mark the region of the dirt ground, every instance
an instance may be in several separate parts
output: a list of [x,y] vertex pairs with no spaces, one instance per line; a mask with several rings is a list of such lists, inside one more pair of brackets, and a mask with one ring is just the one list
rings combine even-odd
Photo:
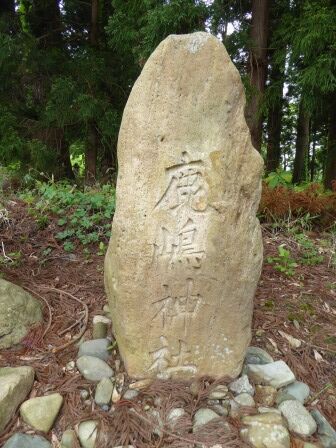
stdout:
[[[47,228],[41,230],[28,213],[25,204],[16,200],[8,206],[11,220],[10,225],[0,229],[0,243],[7,254],[21,250],[21,256],[17,261],[0,265],[0,270],[4,278],[24,287],[44,303],[44,325],[34,328],[22,343],[22,347],[0,352],[0,366],[33,365],[36,370],[36,380],[32,395],[42,395],[51,391],[59,391],[65,398],[62,411],[50,436],[55,446],[64,429],[83,420],[99,414],[105,423],[118,432],[129,409],[129,403],[122,400],[115,405],[118,417],[110,421],[103,412],[81,401],[79,390],[85,388],[93,392],[92,386],[78,375],[65,369],[66,363],[76,359],[76,340],[81,333],[90,337],[93,314],[101,314],[106,300],[103,285],[103,255],[84,255],[81,247],[76,248],[73,254],[67,254],[53,236],[56,232],[56,219],[51,221]],[[298,266],[294,276],[288,277],[276,271],[272,265],[265,261],[255,300],[252,344],[264,348],[276,359],[284,359],[299,379],[307,383],[311,388],[313,397],[307,407],[319,408],[326,416],[332,425],[336,425],[336,271],[330,262],[330,254],[326,251],[324,263],[311,266]],[[170,406],[182,404],[196,409],[205,401],[207,388],[211,387],[211,380],[204,379],[202,391],[196,400],[185,396],[185,384],[155,384],[141,395],[141,399],[138,403],[139,409],[159,396],[169,396]],[[265,260],[270,256],[276,255],[278,246],[284,242],[290,248],[294,256],[299,250],[296,243],[282,233],[275,234],[269,227],[263,226]],[[152,443],[146,442],[146,419],[129,423],[129,427],[122,427],[123,435],[115,436],[116,445],[132,441],[133,436],[128,434],[134,430],[142,441],[138,446],[163,446],[159,440]],[[13,433],[25,428],[17,414],[10,423],[6,434],[0,437],[0,446]],[[244,446],[234,435],[226,440],[224,435],[217,442],[222,441],[226,447]],[[169,433],[165,441],[166,446],[185,447],[188,441],[172,437],[169,445]],[[116,349],[113,353],[113,363],[120,363]],[[125,374],[125,387],[130,381],[120,365],[119,372]],[[310,236],[317,240],[325,236],[316,233]],[[44,252],[47,246],[54,248],[50,254]],[[290,335],[300,341],[300,346],[292,340]],[[239,427],[239,422],[235,421],[232,426]]]

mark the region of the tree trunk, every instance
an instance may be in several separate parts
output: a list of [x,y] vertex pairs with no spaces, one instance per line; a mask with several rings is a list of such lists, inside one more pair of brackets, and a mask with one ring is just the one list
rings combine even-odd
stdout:
[[336,92],[333,92],[330,105],[328,125],[328,135],[327,150],[325,172],[324,181],[324,185],[326,189],[331,189],[336,191]]
[[252,143],[257,150],[261,150],[263,116],[262,117],[261,108],[265,87],[267,71],[267,52],[268,30],[269,6],[268,0],[252,0],[252,17],[251,32],[250,36],[251,40],[251,44],[248,69],[251,87],[251,97],[249,98],[245,113],[247,123],[250,128]]
[[[96,124],[94,120],[90,120],[88,124],[88,131],[86,148],[85,159],[85,175],[86,183],[94,183],[96,179],[97,171],[97,156],[98,152],[99,138]],[[99,0],[92,0],[91,5],[91,18],[90,39],[90,43],[93,48],[97,47],[98,43],[98,16]]]
[[60,145],[59,152],[59,161],[60,171],[59,175],[60,179],[65,177],[69,179],[74,180],[75,178],[72,168],[70,157],[69,149],[65,141],[63,140],[62,140]]
[[315,173],[316,155],[316,130],[314,129],[312,133],[312,139],[313,137],[312,146],[312,155],[310,165],[310,181],[313,182],[314,182]]
[[274,88],[273,100],[268,113],[267,130],[268,136],[267,147],[266,170],[266,174],[277,170],[280,164],[281,152],[281,138],[283,97],[283,77],[279,66],[273,64],[271,69],[270,78],[270,88]]
[[85,173],[86,183],[94,183],[96,179],[97,167],[97,158],[99,138],[95,123],[90,121],[88,128],[88,133],[86,149],[85,158]]
[[309,148],[310,126],[310,115],[303,104],[303,100],[301,98],[299,106],[299,110],[297,126],[296,148],[292,181],[293,184],[298,184],[306,180],[307,176],[306,164]]

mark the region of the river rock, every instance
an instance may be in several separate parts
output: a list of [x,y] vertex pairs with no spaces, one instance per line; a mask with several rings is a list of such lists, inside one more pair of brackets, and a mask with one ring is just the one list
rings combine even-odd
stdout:
[[218,385],[214,387],[209,394],[209,399],[212,400],[220,400],[225,399],[228,393],[228,387],[224,385]]
[[262,365],[247,365],[248,373],[249,378],[256,384],[267,385],[274,387],[277,389],[285,386],[295,381],[295,376],[291,370],[284,361],[280,360],[275,362]]
[[107,405],[110,403],[114,386],[110,378],[103,378],[97,385],[95,393],[95,402],[99,405]]
[[193,432],[197,431],[201,426],[205,425],[211,421],[215,419],[216,419],[220,418],[218,414],[212,410],[207,408],[201,408],[195,413],[193,423]]
[[100,339],[89,340],[84,342],[80,345],[78,354],[78,358],[82,356],[90,356],[94,357],[99,358],[105,361],[109,359],[110,355],[108,348],[112,342],[107,339],[104,338]]
[[20,342],[27,334],[32,325],[42,321],[42,309],[39,301],[34,298],[28,293],[20,287],[12,283],[0,278],[0,349],[8,348]]
[[234,399],[240,406],[249,407],[253,407],[255,406],[255,402],[253,398],[250,394],[246,393],[244,393],[237,395]]
[[36,435],[31,435],[20,433],[16,433],[8,439],[6,443],[3,446],[3,448],[51,448],[51,444],[44,438],[40,436]]
[[290,448],[290,437],[288,431],[284,425],[281,415],[274,413],[266,413],[264,414],[243,417],[242,422],[245,427],[241,429],[240,434],[243,440],[256,448]]
[[53,394],[41,397],[32,398],[26,401],[21,405],[20,410],[20,414],[23,421],[35,429],[47,433],[51,429],[56,418],[59,412],[63,402],[63,398],[58,392]]
[[74,430],[71,429],[67,429],[69,430],[64,431],[61,441],[61,448],[77,448],[78,446],[78,441],[77,436]]
[[174,408],[168,413],[167,418],[167,422],[172,430],[180,418],[184,416],[186,413],[184,409],[182,408]]
[[111,368],[106,362],[99,358],[91,356],[82,356],[77,359],[76,365],[80,372],[84,377],[86,379],[93,382],[98,382],[104,378],[108,378],[112,377],[114,372]]
[[311,414],[317,424],[318,430],[318,436],[323,448],[336,448],[336,433],[335,429],[331,426],[327,420],[319,411],[315,409],[315,410],[311,411]]
[[255,391],[254,388],[250,383],[247,375],[244,374],[239,378],[229,384],[229,390],[235,394],[237,395],[243,393],[247,393],[253,396]]
[[247,350],[245,361],[246,364],[267,364],[273,362],[274,362],[273,358],[264,350],[258,347],[250,346]]
[[308,385],[302,382],[296,381],[284,388],[278,391],[276,401],[278,405],[283,401],[288,400],[299,400],[303,405],[308,398],[310,394],[310,389]]
[[96,421],[92,420],[88,420],[83,422],[78,425],[78,436],[82,448],[94,448],[96,443],[97,435],[97,428],[98,424]]
[[314,419],[303,405],[302,403],[297,400],[286,400],[279,405],[279,409],[285,418],[287,422],[289,430],[301,436],[306,437],[314,434],[317,428],[317,425]]
[[265,386],[257,385],[256,388],[256,394],[255,398],[258,403],[263,406],[270,407],[271,405],[272,407],[275,402],[276,397],[277,393],[277,389],[271,386]]
[[[234,378],[240,373],[250,340],[253,299],[262,264],[262,242],[259,222],[256,216],[261,190],[262,158],[252,145],[244,114],[245,103],[244,90],[239,74],[221,41],[207,33],[200,32],[186,35],[171,35],[164,40],[149,58],[133,88],[124,111],[118,142],[118,160],[117,203],[112,228],[112,235],[105,261],[105,284],[110,306],[115,336],[128,373],[133,377],[186,378],[209,376]],[[139,316],[139,299],[142,304]]]
[[14,414],[17,408],[27,396],[31,390],[34,380],[34,368],[26,366],[12,368],[8,367],[0,368],[0,435]]

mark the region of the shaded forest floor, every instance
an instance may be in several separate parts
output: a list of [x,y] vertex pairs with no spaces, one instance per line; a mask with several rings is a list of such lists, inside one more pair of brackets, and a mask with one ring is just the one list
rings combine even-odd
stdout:
[[[0,241],[6,254],[21,254],[1,264],[0,270],[4,278],[26,288],[44,303],[44,324],[33,329],[23,342],[22,347],[0,352],[0,366],[32,365],[36,368],[36,380],[33,395],[41,395],[51,391],[58,391],[65,397],[64,406],[51,435],[51,440],[59,439],[64,430],[82,420],[101,414],[104,421],[104,413],[95,408],[93,400],[90,408],[80,398],[80,389],[87,388],[93,390],[91,385],[84,379],[66,368],[67,363],[76,359],[77,350],[76,339],[78,334],[84,333],[87,338],[91,338],[92,317],[96,314],[101,314],[106,299],[103,284],[103,256],[94,251],[89,255],[78,246],[70,253],[66,253],[54,236],[57,229],[57,217],[51,218],[47,227],[42,230],[28,212],[27,206],[16,198],[6,204],[10,220],[9,225],[0,228]],[[284,243],[294,259],[302,257],[302,247],[285,231],[276,232],[269,226],[263,225],[264,249],[265,262],[255,301],[252,344],[262,347],[276,359],[284,359],[293,370],[297,378],[305,382],[311,387],[313,398],[310,403],[321,410],[335,427],[336,424],[336,292],[335,242],[330,234],[309,232],[309,237],[315,242],[319,254],[323,254],[323,261],[310,265],[298,264],[293,275],[289,276],[274,269],[274,264],[268,263],[266,258],[278,256],[278,247]],[[9,426],[7,432],[0,440],[0,444],[14,432],[24,428],[17,414]],[[146,394],[143,403],[147,403],[159,392],[158,386]],[[118,371],[118,352],[114,350],[112,366]],[[206,390],[204,395],[195,406],[201,405],[206,396]],[[243,446],[241,442],[233,443],[224,446]],[[116,406],[121,408],[126,404],[121,400]],[[131,381],[125,373],[125,386]],[[118,372],[124,373],[122,363]],[[52,246],[52,253],[45,250]]]

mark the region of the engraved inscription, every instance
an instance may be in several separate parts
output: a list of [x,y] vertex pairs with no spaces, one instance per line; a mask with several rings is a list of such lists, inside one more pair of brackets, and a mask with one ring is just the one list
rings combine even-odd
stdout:
[[168,285],[164,285],[164,297],[152,303],[158,308],[154,316],[153,315],[153,320],[160,318],[162,323],[162,328],[164,328],[168,325],[174,324],[177,320],[182,320],[185,336],[191,320],[196,314],[203,300],[202,295],[193,293],[194,285],[194,279],[188,278],[185,292],[180,295],[172,295]]
[[202,260],[205,256],[205,252],[202,241],[200,237],[201,233],[197,228],[193,219],[189,218],[187,220],[176,233],[176,234],[165,226],[161,227],[155,244],[154,245],[154,257],[156,261],[161,260],[166,262],[170,267],[178,263],[180,263],[191,267],[198,268],[201,266]]
[[149,352],[153,360],[151,367],[150,365],[149,371],[154,371],[160,379],[161,378],[166,379],[171,377],[175,373],[181,372],[192,373],[196,373],[197,369],[195,365],[188,362],[191,352],[188,348],[186,342],[180,339],[178,340],[179,346],[177,353],[173,354],[171,353],[168,342],[166,337],[162,335],[160,338],[160,347],[156,350]]
[[190,158],[187,152],[183,152],[181,158],[182,162],[179,164],[171,166],[166,170],[169,177],[168,186],[154,208],[161,207],[172,210],[178,210],[186,207],[199,212],[204,211],[207,207],[207,185],[203,177],[203,162],[200,160],[190,161]]

